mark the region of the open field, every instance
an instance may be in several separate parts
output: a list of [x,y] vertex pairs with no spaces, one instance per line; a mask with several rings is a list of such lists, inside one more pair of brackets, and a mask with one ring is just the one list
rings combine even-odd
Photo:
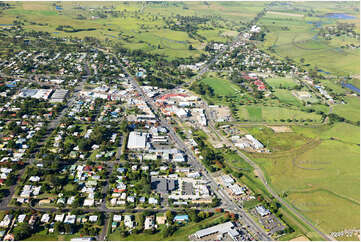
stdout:
[[[319,128],[293,127],[295,133],[293,137],[286,137],[287,133],[279,133],[279,140],[285,139],[294,144],[296,142],[301,141],[298,145],[294,145],[293,148],[285,146],[277,152],[269,154],[251,154],[254,158],[265,171],[270,184],[282,195],[285,191],[287,195],[287,200],[297,208],[322,229],[326,232],[339,231],[352,228],[358,228],[360,216],[359,211],[359,195],[360,190],[359,183],[360,182],[359,163],[360,150],[358,145],[359,141],[359,137],[350,138],[348,134],[359,131],[358,127],[342,123],[339,123],[332,126],[324,126]],[[269,134],[262,132],[266,137],[259,136],[260,140],[273,140],[269,144],[274,144],[274,134]],[[311,142],[304,144],[306,140]],[[329,139],[333,136],[333,140]]]
[[[304,13],[313,9],[311,5],[298,3],[288,5],[281,5],[273,7],[265,16],[260,19],[259,24],[271,31],[266,34],[266,40],[260,44],[266,51],[270,46],[275,51],[272,53],[284,58],[287,56],[294,60],[299,61],[303,58],[305,64],[309,64],[312,68],[317,66],[320,69],[336,74],[346,74],[348,73],[355,74],[359,73],[360,60],[359,49],[340,49],[341,45],[349,44],[354,42],[354,40],[345,38],[333,40],[323,40],[317,37],[318,29],[313,23],[318,22],[321,26],[333,24],[339,20],[317,17],[313,14],[309,15]],[[333,3],[328,6],[316,6],[317,14],[321,16],[330,13],[344,13],[356,17],[356,20],[340,20],[346,22],[351,22],[356,23],[356,31],[358,31],[359,21],[359,13],[355,12],[350,6],[337,7],[338,3]],[[305,15],[303,18],[298,15]],[[301,12],[301,8],[306,10]],[[301,5],[303,7],[295,7]]]
[[46,230],[43,230],[39,232],[34,234],[30,237],[24,240],[27,241],[57,241],[61,240],[65,241],[69,241],[73,238],[81,237],[80,236],[80,234],[78,233],[71,235],[62,235],[48,234]]
[[271,123],[275,122],[278,123],[282,120],[286,121],[286,120],[290,119],[305,120],[309,119],[314,121],[312,122],[320,122],[321,116],[317,114],[313,113],[308,113],[294,109],[279,107],[264,106],[258,105],[254,105],[252,106],[245,106],[247,107],[241,106],[239,109],[239,117],[245,120],[257,122],[262,121],[266,121]]
[[353,121],[360,121],[360,98],[355,96],[350,97],[350,96],[345,98],[347,104],[341,104],[335,105],[334,109],[334,113],[347,119]]
[[[236,29],[239,25],[239,19],[246,21],[254,17],[262,8],[265,4],[261,3],[250,4],[246,9],[246,4],[233,4],[235,8],[230,8],[228,4],[213,2],[206,4],[201,2],[177,3],[105,2],[63,2],[59,3],[43,2],[11,2],[12,8],[3,12],[0,16],[0,22],[4,24],[10,24],[15,20],[24,21],[24,29],[30,30],[45,31],[55,36],[62,37],[74,37],[83,38],[89,36],[95,37],[100,40],[117,42],[130,49],[142,49],[154,53],[165,55],[171,59],[179,57],[183,58],[191,56],[196,57],[203,53],[204,42],[190,36],[184,31],[168,29],[165,19],[175,15],[207,17],[211,14],[218,18],[216,27],[209,22],[203,25],[205,29],[200,28],[199,33],[207,41],[217,41],[224,42],[237,33]],[[95,28],[91,31],[65,32],[55,29],[60,25],[66,24],[78,29]],[[114,12],[119,11],[113,14],[106,13],[105,10]],[[193,46],[196,50],[189,50],[189,45]],[[107,17],[98,17],[103,15]]]
[[202,81],[207,84],[214,89],[214,94],[218,96],[218,95],[223,96],[232,95],[237,91],[239,90],[238,86],[237,86],[229,81],[228,80],[212,77],[208,77],[200,81]]
[[296,106],[302,105],[301,104],[300,100],[295,97],[289,90],[285,90],[281,89],[279,90],[275,90],[277,91],[273,94],[281,101],[279,102],[288,104]]
[[275,78],[270,78],[266,79],[266,82],[273,88],[279,88],[280,86],[286,88],[290,87],[291,88],[297,86],[297,83],[293,80],[289,78],[277,77]]

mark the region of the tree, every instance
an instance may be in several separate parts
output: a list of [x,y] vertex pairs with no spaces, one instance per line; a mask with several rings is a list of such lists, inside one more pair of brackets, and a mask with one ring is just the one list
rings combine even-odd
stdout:
[[191,208],[188,212],[188,214],[192,222],[199,222],[200,220],[200,219],[197,214],[197,211],[192,209]]
[[83,152],[89,151],[90,149],[90,145],[88,141],[83,139],[81,141],[80,139],[79,146],[79,150]]
[[170,210],[169,209],[166,213],[166,217],[168,222],[171,223],[173,222],[174,217],[174,213]]
[[59,222],[55,222],[54,226],[54,230],[57,234],[58,233],[64,232],[65,228],[64,230],[64,224]]
[[26,223],[22,223],[13,229],[13,231],[14,237],[16,241],[18,241],[23,240],[31,235],[32,231],[31,225],[30,225]]
[[191,45],[189,45],[188,48],[190,50],[194,50],[193,46]]
[[174,225],[173,225],[166,227],[164,231],[163,232],[163,238],[166,238],[172,235],[177,229],[178,228]]

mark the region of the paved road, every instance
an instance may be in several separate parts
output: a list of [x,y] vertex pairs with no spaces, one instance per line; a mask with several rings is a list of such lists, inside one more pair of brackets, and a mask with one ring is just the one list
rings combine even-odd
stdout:
[[109,216],[105,219],[105,223],[101,233],[97,238],[97,240],[101,241],[105,241],[107,236],[109,225],[112,219],[112,218],[113,217]]

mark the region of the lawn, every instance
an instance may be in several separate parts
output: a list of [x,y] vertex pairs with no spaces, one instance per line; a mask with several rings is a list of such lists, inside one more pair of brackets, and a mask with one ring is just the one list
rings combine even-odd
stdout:
[[319,137],[323,139],[328,139],[332,138],[346,143],[360,144],[360,128],[357,126],[346,123],[338,123],[331,125],[327,125],[317,128],[317,129],[309,127],[303,127],[297,126],[293,127],[293,130],[298,133],[306,136],[312,138],[317,138]]
[[70,235],[63,235],[51,233],[48,234],[46,230],[45,229],[41,231],[32,235],[32,236],[24,240],[27,241],[69,241],[73,238],[81,237],[80,236],[80,234],[78,233]]
[[248,113],[248,116],[251,121],[262,121],[262,108],[258,106],[247,106],[246,109]]

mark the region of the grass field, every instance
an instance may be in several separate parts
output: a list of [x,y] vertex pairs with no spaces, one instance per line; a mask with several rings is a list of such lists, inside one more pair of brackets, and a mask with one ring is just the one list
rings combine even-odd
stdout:
[[[349,133],[359,133],[359,127],[343,123],[338,123],[331,126],[323,126],[318,128],[302,127],[294,127],[295,134],[291,135],[286,133],[272,134],[253,130],[254,135],[264,142],[268,139],[273,141],[269,143],[279,147],[278,151],[268,154],[252,154],[254,158],[265,171],[269,181],[279,194],[286,192],[288,194],[286,199],[323,230],[327,232],[338,231],[353,228],[359,228],[359,222],[360,216],[359,212],[360,180],[360,164],[359,135],[350,137]],[[281,142],[276,140],[286,140],[293,145],[288,147]]]
[[276,78],[270,78],[266,79],[266,81],[272,88],[276,88],[276,89],[280,87],[281,86],[286,88],[290,87],[291,88],[295,87],[298,84],[295,81],[289,78],[278,77]]
[[214,94],[217,96],[227,96],[235,94],[235,92],[239,90],[239,87],[227,80],[214,77],[207,77],[207,78],[200,80],[203,82],[207,84],[214,89]]
[[347,104],[339,104],[334,106],[334,113],[347,119],[353,121],[360,121],[360,98],[358,97],[352,96],[351,98],[350,96],[345,98]]
[[277,91],[273,94],[281,101],[279,102],[283,103],[292,105],[297,106],[301,105],[301,101],[294,96],[289,90],[279,89],[280,90],[275,90]]
[[[276,52],[272,53],[284,58],[286,56],[299,62],[302,57],[308,65],[309,63],[312,68],[317,66],[320,69],[336,74],[359,74],[360,59],[359,50],[341,49],[339,46],[355,42],[354,40],[343,38],[328,41],[317,38],[318,29],[311,22],[318,22],[322,25],[331,25],[340,20],[310,16],[293,5],[289,6],[284,5],[271,8],[272,13],[268,13],[260,19],[259,24],[267,28],[270,32],[266,34],[266,40],[258,45],[266,49],[271,46]],[[357,19],[344,21],[345,22],[353,22],[359,27],[359,12],[355,12],[350,6],[340,8],[336,8],[337,3],[333,3],[328,6],[317,6],[317,12],[319,16],[327,13],[342,12],[357,17]],[[310,10],[312,5],[305,4],[301,9]],[[296,16],[300,14],[305,15],[304,17]],[[276,15],[276,10],[281,13]],[[288,29],[284,29],[286,26]]]
[[80,234],[78,233],[70,235],[64,235],[48,233],[47,234],[46,230],[43,230],[39,232],[34,234],[30,237],[24,240],[29,241],[57,241],[61,240],[65,241],[69,241],[73,238],[81,237],[80,236]]

